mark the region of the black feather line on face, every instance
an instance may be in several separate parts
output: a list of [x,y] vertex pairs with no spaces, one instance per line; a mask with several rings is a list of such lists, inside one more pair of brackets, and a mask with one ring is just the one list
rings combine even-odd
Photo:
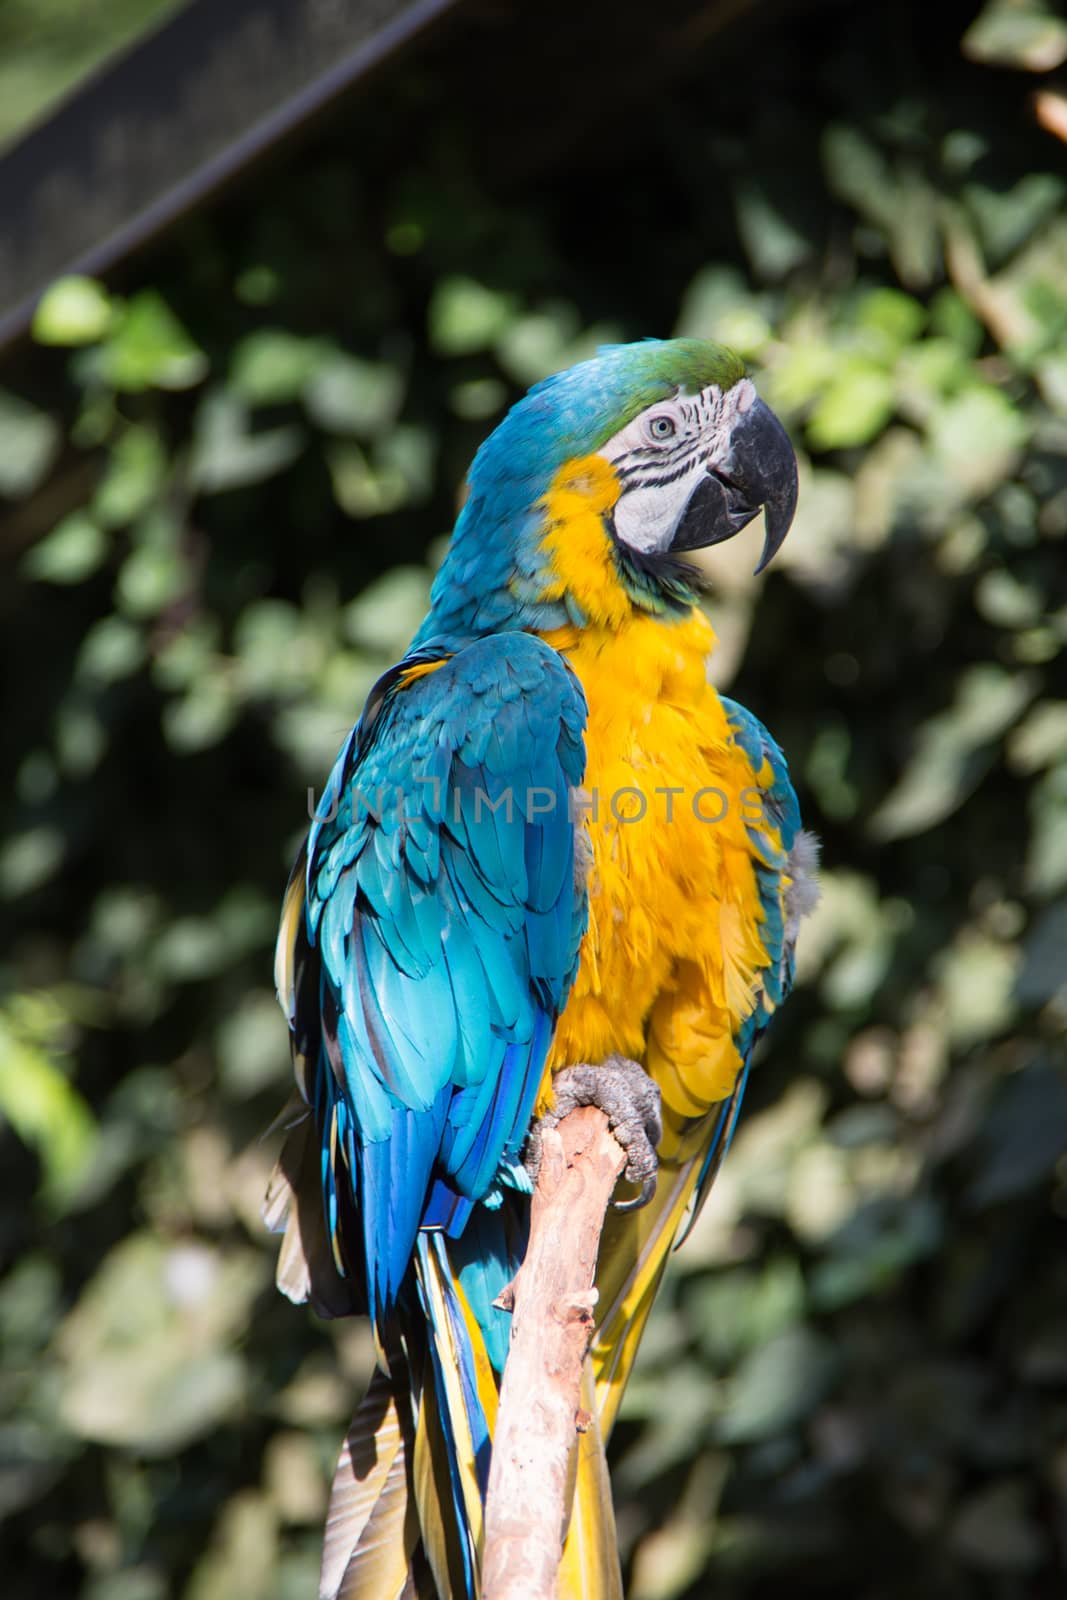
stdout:
[[619,540],[612,525],[611,529],[621,578],[635,604],[656,611],[664,609],[681,614],[689,610],[710,587],[709,579],[702,569],[670,552],[642,552],[632,549]]

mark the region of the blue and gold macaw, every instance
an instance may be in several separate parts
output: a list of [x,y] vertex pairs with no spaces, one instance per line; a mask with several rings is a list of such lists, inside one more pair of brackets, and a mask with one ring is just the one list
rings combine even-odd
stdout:
[[796,464],[787,436],[729,351],[689,339],[617,346],[534,387],[481,447],[427,616],[405,657],[379,681],[337,760],[287,889],[278,944],[276,982],[290,1025],[300,1101],[268,1200],[268,1218],[285,1233],[278,1269],[282,1290],[330,1315],[367,1311],[374,1327],[380,1365],[343,1448],[326,1529],[323,1596],[472,1600],[477,1595],[483,1502],[509,1318],[493,1304],[523,1257],[530,1187],[528,1138],[538,1119],[591,1099],[603,1104],[628,1152],[632,1196],[608,1217],[598,1266],[599,1320],[587,1363],[586,1396],[597,1423],[579,1441],[559,1594],[584,1600],[622,1596],[603,1450],[670,1249],[707,1190],[732,1132],[755,1043],[791,985],[797,922],[814,901],[814,843],[802,831],[784,757],[758,720],[710,686],[706,668],[715,643],[686,554],[732,537],[764,510],[763,568],[785,538],[796,503]]

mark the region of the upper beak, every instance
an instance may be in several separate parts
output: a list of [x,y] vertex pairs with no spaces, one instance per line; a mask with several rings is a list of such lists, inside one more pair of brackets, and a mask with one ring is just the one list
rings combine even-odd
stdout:
[[783,424],[759,398],[736,421],[730,435],[728,454],[707,469],[691,496],[671,542],[672,551],[705,548],[733,537],[763,509],[765,524],[764,547],[755,573],[760,573],[781,547],[794,517],[797,498],[797,468],[795,454]]

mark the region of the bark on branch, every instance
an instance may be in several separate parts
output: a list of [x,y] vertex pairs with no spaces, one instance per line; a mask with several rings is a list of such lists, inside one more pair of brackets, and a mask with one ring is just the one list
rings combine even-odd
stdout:
[[604,1218],[627,1157],[609,1130],[606,1115],[595,1107],[583,1107],[568,1114],[556,1129],[544,1129],[541,1171],[532,1201],[529,1245],[510,1294],[513,1317],[512,1339],[503,1377],[487,1495],[482,1600],[555,1600],[565,1518],[569,1460],[585,1420],[579,1413],[581,1371],[592,1332],[596,1292],[593,1280]]

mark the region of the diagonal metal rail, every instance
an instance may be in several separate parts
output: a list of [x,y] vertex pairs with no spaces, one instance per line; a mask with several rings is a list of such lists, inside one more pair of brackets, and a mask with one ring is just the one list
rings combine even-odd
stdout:
[[362,78],[399,52],[453,6],[454,0],[196,0],[91,78],[48,118],[0,157],[0,348],[25,333],[41,291],[57,276],[67,272],[100,273],[146,242],[340,97]]

